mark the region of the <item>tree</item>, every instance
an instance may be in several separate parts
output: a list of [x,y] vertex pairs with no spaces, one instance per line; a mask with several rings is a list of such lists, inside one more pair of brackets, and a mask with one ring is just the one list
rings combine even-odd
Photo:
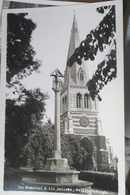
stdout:
[[48,119],[48,122],[43,125],[43,126],[37,122],[35,120],[35,125],[34,125],[30,134],[28,137],[28,140],[24,146],[23,150],[21,154],[21,158],[24,163],[25,163],[24,165],[28,163],[28,158],[29,160],[31,165],[33,165],[34,169],[38,169],[43,168],[43,167],[46,163],[46,159],[51,157],[53,156],[52,151],[53,153],[54,143],[54,131],[52,123]]
[[[12,14],[8,14],[7,21],[7,86],[10,87],[15,84],[19,83],[19,80],[23,79],[23,77],[27,77],[28,76],[34,71],[38,71],[38,70],[41,65],[40,61],[34,59],[35,55],[35,52],[30,44],[32,36],[32,33],[36,27],[36,25],[32,20],[27,18],[27,14],[19,13],[21,14],[14,14],[10,13]],[[13,80],[13,79],[15,75],[15,80]]]
[[108,12],[98,26],[87,35],[85,40],[81,42],[80,46],[79,47],[75,49],[75,51],[72,55],[68,60],[68,66],[73,66],[74,62],[77,62],[80,66],[82,62],[82,58],[84,58],[84,60],[94,60],[98,52],[103,52],[105,49],[106,45],[110,45],[110,50],[103,60],[97,67],[97,69],[94,75],[91,80],[89,80],[87,84],[90,95],[93,100],[97,96],[100,101],[102,99],[101,98],[99,94],[100,90],[110,81],[117,76],[116,57],[116,47],[115,34],[116,30],[115,23],[115,6],[113,5],[114,6],[109,6],[101,7],[97,8],[97,11],[102,14],[106,11],[104,10],[109,10]]
[[63,133],[61,136],[61,143],[62,157],[67,158],[69,163],[70,167],[77,170],[89,170],[93,169],[93,158],[92,160],[93,152],[93,144],[86,138],[81,138],[81,136],[73,135],[67,135]]
[[25,99],[25,95],[24,97],[24,102],[21,103],[23,104],[17,104],[19,103],[14,100],[8,99],[6,102],[6,117],[5,130],[6,128],[5,135],[5,157],[8,163],[13,167],[17,167],[21,164],[21,160],[20,156],[23,150],[24,145],[28,143],[28,138],[32,132],[35,126],[35,123],[39,123],[39,125],[41,125],[41,121],[43,117],[43,113],[45,112],[45,100],[49,97],[46,95],[41,93],[39,89],[37,89],[32,91],[33,90],[28,91],[26,90],[25,94],[27,95]]
[[[35,169],[39,169],[43,168],[46,164],[47,157],[48,158],[49,158],[53,157],[54,149],[54,126],[49,120],[47,123],[42,126],[35,122],[35,125],[32,130],[30,135],[28,136],[28,140],[24,146],[21,155],[21,162],[27,163],[29,158],[29,162],[34,168]],[[81,136],[73,135],[67,135],[63,133],[61,133],[61,150],[62,158],[67,158],[68,160],[69,165],[71,169],[84,170],[92,170],[93,168],[93,158],[92,160],[93,154],[93,146],[92,142],[87,139],[89,138],[81,138]]]
[[44,93],[44,95],[39,89],[31,90],[26,90],[24,86],[21,83],[23,78],[31,75],[33,71],[37,71],[42,64],[37,60],[35,60],[35,52],[31,45],[32,31],[36,28],[36,24],[30,19],[28,19],[27,14],[8,14],[7,21],[7,80],[7,87],[13,89],[13,93],[17,93],[17,98],[8,97],[6,100],[6,113],[5,136],[5,156],[6,160],[10,165],[14,167],[18,167],[22,161],[20,156],[22,152],[24,145],[28,142],[28,137],[31,133],[31,132],[34,127],[34,121],[41,123],[45,113],[45,101],[48,97],[48,95]]

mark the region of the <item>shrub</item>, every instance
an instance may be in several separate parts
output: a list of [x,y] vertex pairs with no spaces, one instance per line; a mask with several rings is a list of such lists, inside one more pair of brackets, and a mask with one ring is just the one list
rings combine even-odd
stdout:
[[118,191],[118,179],[117,175],[116,175],[113,173],[107,173],[87,171],[81,171],[79,175],[79,179],[81,180],[90,181],[88,182],[93,182],[93,187],[96,188],[104,190],[108,190],[116,192]]

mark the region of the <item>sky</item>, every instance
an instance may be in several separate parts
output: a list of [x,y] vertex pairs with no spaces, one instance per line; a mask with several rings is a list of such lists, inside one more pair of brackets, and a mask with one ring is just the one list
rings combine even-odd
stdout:
[[[49,13],[45,11],[43,11],[42,15],[37,13],[29,13],[28,17],[32,19],[37,25],[37,27],[33,33],[32,38],[32,44],[34,47],[35,52],[36,50],[36,58],[43,61],[42,62],[41,73],[39,74],[35,74],[31,77],[24,81],[26,85],[27,83],[27,87],[31,87],[33,82],[33,86],[37,87],[39,86],[42,90],[44,92],[48,92],[48,93],[50,97],[48,101],[47,102],[47,113],[48,117],[51,117],[52,122],[53,120],[53,116],[52,109],[49,109],[55,106],[54,105],[54,93],[52,90],[52,77],[50,77],[50,75],[56,67],[57,68],[64,74],[65,69],[66,65],[68,51],[70,36],[74,13],[74,9],[66,10],[64,11],[61,9],[58,10],[54,8],[52,8]],[[80,8],[78,11],[78,8],[75,12],[76,17],[78,25],[80,37],[80,40],[84,40],[86,36],[90,31],[96,27],[103,16],[99,14],[94,10],[93,15],[94,13],[93,17],[90,9],[87,13],[85,11],[81,13]],[[95,20],[89,24],[85,22],[85,18],[91,17],[92,19],[94,16],[96,12],[96,15],[97,21]],[[95,68],[95,65],[89,61],[89,73],[93,72],[93,68]],[[95,64],[97,63],[96,61]]]
[[[40,73],[34,73],[26,79],[23,82],[28,89],[41,88],[41,91],[49,94],[49,100],[46,101],[46,118],[43,120],[46,121],[49,117],[53,123],[54,119],[54,93],[52,89],[52,77],[49,76],[57,67],[63,75],[64,74],[66,63],[68,51],[70,36],[74,13],[75,12],[76,17],[79,31],[80,41],[84,40],[87,34],[92,30],[96,28],[104,16],[103,14],[99,14],[96,10],[96,6],[65,6],[61,7],[54,7],[33,9],[32,11],[29,11],[28,18],[31,18],[37,25],[37,26],[32,35],[32,39],[31,43],[34,48],[36,52],[35,58],[42,61],[42,65],[40,69]],[[115,140],[120,131],[120,128],[122,132],[125,129],[121,129],[123,126],[123,112],[122,108],[123,99],[122,94],[123,90],[122,83],[122,68],[118,66],[118,77],[106,86],[103,89],[100,94],[103,100],[99,104],[99,116],[102,121],[103,133],[107,138],[109,138],[112,145],[118,153],[119,144]],[[86,66],[88,70],[90,75],[95,71],[96,67],[104,58],[108,51],[106,48],[106,53],[100,53],[94,61],[87,61]],[[121,66],[121,64],[118,65]]]

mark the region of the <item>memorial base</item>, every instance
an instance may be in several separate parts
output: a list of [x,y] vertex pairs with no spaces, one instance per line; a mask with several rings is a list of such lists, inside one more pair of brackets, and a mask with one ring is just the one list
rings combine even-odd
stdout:
[[65,158],[48,158],[44,170],[38,170],[32,171],[34,170],[26,171],[24,169],[23,176],[23,181],[24,185],[27,190],[34,189],[40,189],[43,191],[47,191],[64,192],[82,193],[86,193],[87,195],[91,195],[91,189],[92,183],[84,181],[78,179],[79,171],[70,170],[70,168],[68,164],[68,160]]
[[23,174],[23,179],[22,181],[24,185],[24,189],[25,189],[28,191],[38,191],[55,192],[62,192],[87,194],[88,195],[92,195],[91,190],[92,183],[80,180],[78,178],[79,171],[75,171],[71,170],[67,171],[52,171],[42,170],[38,170],[36,171],[24,171]]
[[69,165],[68,164],[68,160],[65,158],[58,158],[60,159],[54,158],[48,158],[46,164],[47,165],[43,168],[46,170],[51,171],[60,171],[64,170],[65,171],[69,171],[70,169]]
[[74,183],[45,183],[32,180],[26,180],[24,183],[24,190],[29,191],[36,191],[49,192],[62,193],[66,193],[81,194],[92,195],[91,189],[92,183],[84,181],[82,181],[80,180]]
[[79,172],[77,171],[48,171],[42,170],[38,170],[36,171],[27,173],[29,174],[27,175],[31,178],[36,179],[37,182],[54,183],[75,183],[79,181],[78,178],[78,176]]

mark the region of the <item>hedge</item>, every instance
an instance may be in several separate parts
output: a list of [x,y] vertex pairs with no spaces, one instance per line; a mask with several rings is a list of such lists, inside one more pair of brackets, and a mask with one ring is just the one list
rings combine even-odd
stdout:
[[93,188],[99,188],[97,189],[107,190],[115,192],[118,192],[118,178],[116,174],[114,173],[107,173],[101,172],[85,171],[80,171],[79,178],[81,180],[83,180],[88,181],[93,183]]

